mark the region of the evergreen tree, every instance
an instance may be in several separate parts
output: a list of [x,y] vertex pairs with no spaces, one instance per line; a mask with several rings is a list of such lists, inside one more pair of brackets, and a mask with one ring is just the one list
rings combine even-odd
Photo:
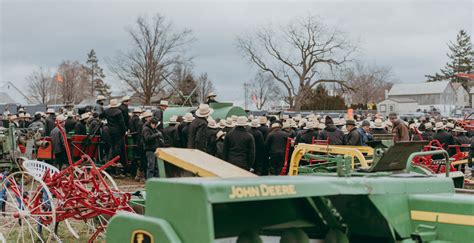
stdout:
[[335,96],[331,96],[326,88],[324,84],[319,84],[316,88],[311,90],[308,95],[308,99],[304,102],[302,106],[302,110],[342,110],[346,109],[345,103],[342,97],[337,95]]
[[446,64],[445,68],[440,70],[441,73],[436,73],[433,75],[424,75],[428,78],[427,82],[448,80],[451,81],[461,83],[464,88],[469,91],[470,85],[467,79],[457,77],[456,74],[463,73],[470,73],[474,69],[473,64],[474,66],[474,52],[472,48],[473,46],[470,36],[466,31],[462,30],[458,34],[455,43],[451,42],[448,45],[450,51],[447,55],[449,60]]
[[98,61],[94,49],[90,49],[92,50],[87,54],[88,58],[86,64],[87,62],[87,68],[90,79],[91,85],[91,96],[95,96],[94,91],[98,94],[106,96],[110,95],[110,86],[104,82],[105,74],[104,76],[103,69],[99,66]]

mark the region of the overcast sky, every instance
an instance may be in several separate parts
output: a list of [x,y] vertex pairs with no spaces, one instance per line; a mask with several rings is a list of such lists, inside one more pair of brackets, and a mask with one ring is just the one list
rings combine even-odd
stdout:
[[[137,16],[160,13],[173,22],[177,29],[187,28],[192,30],[197,40],[189,49],[194,59],[194,73],[207,72],[215,84],[220,100],[242,103],[243,97],[243,84],[253,77],[256,71],[239,53],[235,48],[236,36],[252,32],[258,27],[272,23],[276,25],[283,25],[296,17],[311,14],[319,15],[325,23],[346,33],[361,48],[356,58],[368,63],[392,67],[395,77],[401,82],[423,82],[425,74],[432,74],[446,63],[447,42],[454,39],[459,29],[465,29],[472,35],[474,23],[474,0],[448,1],[382,1],[308,1],[304,2],[288,1],[284,2],[262,1],[209,1],[203,2],[191,1],[154,1],[150,2],[122,1],[40,1],[1,0],[1,17],[0,82],[11,81],[21,87],[26,87],[25,77],[40,66],[54,71],[62,60],[77,60],[85,62],[87,53],[91,48],[95,49],[100,62],[106,69],[105,60],[114,57],[118,50],[126,51],[129,47],[130,39],[125,29],[132,26]],[[107,80],[116,90],[121,86],[114,78],[112,74],[107,72]]]

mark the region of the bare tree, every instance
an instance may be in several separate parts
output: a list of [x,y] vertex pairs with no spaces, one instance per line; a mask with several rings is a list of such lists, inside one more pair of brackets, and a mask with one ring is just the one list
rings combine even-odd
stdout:
[[353,104],[367,104],[370,102],[379,102],[385,99],[385,90],[389,90],[392,86],[394,82],[393,74],[390,67],[381,67],[374,65],[364,65],[360,63],[356,63],[355,67],[347,70],[345,74],[345,79],[348,79],[347,84],[354,88],[349,94],[351,98]]
[[267,74],[259,72],[255,77],[255,78],[250,81],[250,92],[252,96],[252,99],[256,106],[258,110],[262,110],[263,107],[270,101],[275,101],[282,97],[280,95],[281,91],[272,75],[267,73]]
[[58,69],[58,74],[61,78],[56,80],[57,84],[58,85],[63,103],[78,103],[82,101],[85,97],[90,97],[90,92],[89,94],[91,84],[88,75],[87,69],[81,64],[77,61],[72,61],[68,60],[61,63]]
[[47,104],[50,100],[51,96],[52,80],[52,73],[48,70],[44,70],[41,66],[39,69],[34,71],[26,78],[28,82],[28,94],[38,102],[42,104]]
[[110,66],[111,71],[132,90],[141,96],[144,104],[149,105],[153,96],[159,92],[163,78],[170,75],[174,66],[185,61],[182,55],[185,47],[194,40],[191,31],[186,29],[180,31],[176,31],[171,23],[165,20],[163,16],[158,14],[151,18],[139,17],[137,18],[135,27],[127,31],[132,39],[132,48],[126,53],[120,52]]
[[341,87],[351,89],[344,80],[336,78],[340,68],[347,62],[349,62],[351,54],[355,51],[355,47],[349,43],[345,35],[336,30],[329,30],[314,16],[308,16],[294,21],[285,27],[278,28],[266,27],[259,30],[251,36],[245,37],[239,37],[237,45],[244,55],[262,71],[270,74],[285,88],[287,95],[286,99],[292,109],[299,110],[303,102],[307,97],[313,87],[320,83],[335,83],[340,85]]
[[214,92],[214,86],[212,80],[209,79],[207,73],[203,73],[197,78],[198,92],[198,100],[201,104],[202,103],[206,102],[206,97],[210,92]]

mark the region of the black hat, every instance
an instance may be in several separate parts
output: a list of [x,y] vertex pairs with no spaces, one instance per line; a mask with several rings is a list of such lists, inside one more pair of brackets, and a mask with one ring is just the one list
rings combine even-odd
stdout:
[[325,123],[326,127],[328,125],[334,124],[333,120],[330,116],[326,116],[325,119]]
[[351,125],[355,126],[356,125],[355,120],[346,120],[346,127],[347,125]]
[[154,118],[151,118],[150,123],[153,124],[158,124],[159,122],[157,118],[156,117],[152,117]]

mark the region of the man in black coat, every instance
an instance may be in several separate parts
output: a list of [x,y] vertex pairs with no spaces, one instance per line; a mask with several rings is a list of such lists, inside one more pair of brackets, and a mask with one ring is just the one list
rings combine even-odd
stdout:
[[216,152],[216,146],[217,136],[216,136],[219,130],[219,127],[217,123],[214,119],[208,119],[208,126],[206,130],[207,142],[207,153],[211,155],[215,156]]
[[[253,135],[255,143],[255,163],[254,165],[255,173],[261,175],[262,173],[262,169],[263,165],[268,163],[268,158],[265,148],[264,140],[262,132],[258,129],[260,127],[259,120],[255,119],[251,121],[249,132]],[[267,161],[267,163],[264,163],[264,161]]]
[[286,147],[289,136],[289,133],[285,132],[280,127],[280,123],[277,122],[273,123],[269,133],[265,141],[265,147],[269,157],[270,166],[271,168],[269,172],[274,175],[279,175],[283,167],[285,158]]
[[207,119],[213,111],[207,104],[201,104],[197,110],[196,109],[195,115],[197,118],[192,121],[189,127],[188,141],[187,148],[197,149],[206,152],[207,150],[207,141],[208,139],[206,130],[208,125]]
[[74,131],[75,126],[77,122],[75,118],[74,119],[74,115],[71,111],[67,113],[67,118],[65,122],[65,129],[66,133],[69,133]]
[[56,117],[54,109],[50,108],[48,108],[46,114],[48,114],[48,116],[46,119],[45,123],[45,127],[44,136],[49,137],[51,132],[55,127],[55,123]]
[[179,147],[179,137],[177,127],[178,129],[178,124],[177,119],[179,118],[175,115],[174,115],[170,117],[170,120],[167,127],[163,129],[163,134],[165,143],[165,147]]
[[236,127],[225,136],[224,143],[224,148],[223,155],[224,159],[230,163],[243,169],[249,171],[253,171],[253,169],[255,158],[255,141],[253,136],[246,130],[247,122],[247,118],[243,116],[237,118]]
[[263,137],[265,140],[268,134],[269,128],[267,124],[267,120],[268,121],[266,117],[264,116],[263,116],[259,118],[260,126],[259,128],[258,126],[258,130],[262,132]]
[[328,140],[329,144],[332,145],[343,145],[344,143],[344,134],[340,129],[335,126],[333,121],[331,117],[327,116],[326,116],[325,120],[325,124],[326,126],[320,133],[318,140]]
[[159,122],[154,116],[151,120],[144,125],[142,133],[143,139],[144,149],[146,153],[147,161],[146,177],[147,179],[151,178],[155,176],[155,172],[156,158],[155,152],[158,147],[164,147],[164,142],[163,135],[157,128]]
[[81,115],[81,117],[80,121],[75,124],[74,130],[74,134],[77,135],[87,135],[87,130],[86,125],[88,118],[89,120],[89,114],[87,113],[85,113]]
[[194,116],[190,113],[186,113],[183,117],[183,121],[179,124],[177,129],[178,129],[179,144],[181,148],[186,148],[188,144],[188,138],[189,130],[189,126],[194,119]]
[[119,109],[121,110],[122,114],[126,129],[126,131],[129,130],[130,126],[129,125],[130,118],[129,115],[129,111],[128,107],[130,102],[130,97],[128,96],[124,96],[121,100],[121,105],[120,103]]
[[[437,122],[435,125],[436,134],[434,135],[433,139],[438,140],[442,145],[444,150],[445,150],[449,153],[449,157],[455,154],[455,149],[453,148],[449,148],[450,145],[455,145],[456,143],[454,138],[452,134],[446,131],[445,128],[444,124],[441,122]],[[434,154],[433,159],[441,159],[444,157],[435,155]]]
[[110,102],[110,108],[109,108],[100,114],[100,118],[107,120],[108,131],[110,136],[111,148],[111,156],[108,158],[112,158],[118,155],[120,156],[120,162],[124,165],[126,164],[125,151],[124,137],[127,130],[125,123],[124,118],[122,111],[118,107],[118,103],[117,99],[111,99]]
[[165,111],[168,107],[169,104],[167,100],[161,100],[158,108],[153,114],[154,117],[157,118],[160,123],[158,127],[159,130],[163,130],[164,124],[163,116]]
[[300,144],[298,143],[312,144],[313,142],[313,140],[317,140],[319,135],[319,133],[316,129],[315,131],[315,124],[312,122],[307,122],[305,128],[304,126],[303,130],[298,133],[295,140],[295,145]]
[[[51,132],[50,134],[51,138],[52,152],[54,155],[54,162],[58,168],[59,169],[61,170],[63,165],[68,163],[68,159],[66,149],[64,145],[64,140],[60,131],[58,127],[55,127]],[[65,123],[66,118],[62,115],[59,115],[56,119],[60,122],[60,126],[64,129]]]

